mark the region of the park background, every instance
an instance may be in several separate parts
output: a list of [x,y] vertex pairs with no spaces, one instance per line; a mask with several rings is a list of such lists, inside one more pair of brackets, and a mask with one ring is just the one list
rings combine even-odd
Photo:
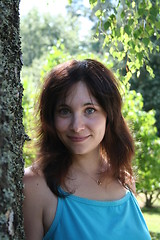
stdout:
[[[159,206],[160,182],[160,126],[158,120],[160,116],[160,72],[159,68],[160,62],[159,50],[160,40],[154,35],[153,26],[151,34],[147,31],[146,36],[143,36],[143,42],[137,42],[142,39],[138,36],[141,34],[145,35],[144,27],[144,15],[146,18],[146,12],[150,9],[150,13],[156,16],[155,1],[150,1],[150,7],[147,6],[147,1],[141,1],[146,3],[142,5],[132,1],[120,1],[118,7],[118,1],[106,1],[100,2],[93,1],[92,10],[89,1],[75,0],[69,5],[67,0],[53,1],[42,1],[42,4],[35,0],[29,5],[28,1],[22,0],[20,6],[22,47],[24,66],[22,69],[22,79],[25,89],[23,101],[24,113],[24,124],[28,135],[32,140],[26,143],[24,147],[24,157],[27,167],[35,157],[33,149],[35,111],[37,95],[46,72],[56,65],[60,63],[73,58],[77,59],[94,58],[101,61],[115,73],[122,83],[122,96],[124,100],[123,112],[133,132],[136,143],[136,155],[134,161],[135,172],[137,176],[137,185],[138,199],[150,231],[154,239],[160,239],[160,210]],[[115,43],[106,38],[110,26],[116,20],[115,30],[120,29],[113,36]],[[141,63],[144,53],[150,42],[150,38],[152,38],[153,48],[145,61]],[[139,11],[139,16],[136,16],[139,26],[137,26],[137,36],[133,32],[135,23],[133,18]],[[154,28],[157,28],[157,34],[160,34],[158,27],[155,27],[155,19],[151,19],[154,23]],[[132,44],[132,50],[129,45],[127,50],[124,49],[126,44]],[[129,50],[131,53],[131,60],[127,59]],[[125,36],[123,40],[121,33],[122,29]],[[157,16],[157,22],[160,21],[160,16]],[[115,15],[115,8],[118,9]],[[147,64],[149,68],[147,72]]]
[[[123,114],[133,134],[135,142],[136,153],[133,162],[136,177],[137,197],[153,239],[160,239],[160,72],[159,68],[160,64],[160,56],[159,52],[160,42],[160,4],[159,0],[118,0],[71,0],[44,0],[40,1],[36,0],[21,0],[20,5],[20,26],[21,48],[22,53],[21,60],[24,63],[21,71],[21,79],[24,90],[22,99],[23,113],[23,122],[25,129],[25,143],[23,149],[23,158],[25,162],[25,166],[29,166],[34,159],[36,154],[35,144],[36,136],[35,130],[37,117],[35,113],[40,87],[42,85],[45,74],[52,68],[60,63],[73,58],[77,59],[94,58],[102,62],[115,73],[120,82],[123,101]],[[15,145],[12,152],[11,159],[8,166],[5,160],[1,163],[4,174],[1,170],[0,175],[5,179],[5,171],[9,183],[9,177],[15,178],[16,186],[4,188],[1,180],[2,195],[0,207],[7,206],[3,214],[1,210],[1,215],[0,222],[3,227],[0,233],[0,239],[18,239],[18,231],[23,235],[23,229],[16,220],[22,212],[15,213],[11,206],[13,205],[20,209],[20,202],[18,194],[15,199],[15,195],[16,188],[22,190],[21,180],[15,175],[16,169],[21,169],[22,163],[14,163],[14,155],[17,150]],[[18,98],[19,94],[17,89],[13,94],[13,98]],[[7,166],[14,175],[10,175],[7,171]],[[5,232],[9,231],[9,237],[4,237]],[[16,226],[22,229],[16,230],[12,230]],[[1,0],[6,4],[13,1],[5,1]],[[22,117],[17,115],[17,121]],[[7,231],[4,226],[7,224]],[[18,142],[20,138],[18,135]]]

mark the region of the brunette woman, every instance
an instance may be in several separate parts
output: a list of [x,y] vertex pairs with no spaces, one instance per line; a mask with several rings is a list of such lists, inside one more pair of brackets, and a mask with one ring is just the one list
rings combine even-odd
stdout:
[[24,192],[25,196],[24,205],[24,214],[26,238],[28,240],[111,240],[147,240],[151,239],[145,222],[138,204],[134,195],[135,191],[134,180],[132,169],[132,158],[134,154],[134,147],[133,140],[126,123],[121,113],[122,101],[117,82],[112,72],[99,62],[95,60],[88,59],[83,61],[79,61],[73,60],[57,66],[46,77],[41,93],[39,103],[39,118],[40,116],[38,142],[39,147],[36,160],[30,168],[26,169],[24,179]]

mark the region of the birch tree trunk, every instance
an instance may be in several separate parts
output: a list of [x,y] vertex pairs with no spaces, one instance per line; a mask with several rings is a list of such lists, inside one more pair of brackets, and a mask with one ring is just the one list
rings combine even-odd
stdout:
[[25,138],[24,128],[22,122],[22,105],[21,107],[22,100],[23,88],[20,82],[21,58],[20,40],[19,31],[19,0],[0,0],[0,240],[4,239],[21,240],[25,239],[24,236],[23,224],[22,209],[23,194],[22,193],[23,188],[22,181],[24,165],[22,154],[22,149]]

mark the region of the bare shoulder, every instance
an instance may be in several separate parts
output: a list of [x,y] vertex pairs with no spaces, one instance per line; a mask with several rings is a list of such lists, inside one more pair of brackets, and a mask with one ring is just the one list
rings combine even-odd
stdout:
[[44,197],[44,192],[46,191],[47,187],[45,179],[43,175],[33,172],[31,168],[27,168],[26,170],[25,168],[24,179],[23,177],[24,189],[25,196],[26,198],[29,194],[30,195],[30,199],[37,200],[35,199],[40,197],[40,201],[39,203],[43,203],[41,201],[43,201]]
[[[115,199],[119,199],[124,197],[126,195],[127,189],[128,188],[124,187],[120,181],[116,179],[112,179],[114,180],[111,183],[111,192],[113,192],[113,194],[115,197]],[[135,181],[134,183],[132,179],[132,182],[129,177],[126,181],[126,185],[127,184],[132,188],[130,189],[134,192],[136,192]]]
[[45,187],[46,184],[45,179],[42,173],[43,172],[38,171],[40,172],[34,172],[31,167],[29,167],[25,169],[23,180],[25,189],[26,187],[29,188],[27,187],[32,188],[34,188],[38,190],[39,188],[43,189],[41,188]]
[[[24,204],[23,208],[24,214],[24,223],[25,227],[26,239],[42,239],[50,224],[53,220],[55,212],[56,212],[57,200],[56,196],[52,193],[46,183],[46,181],[44,177],[42,172],[38,172],[32,171],[32,167],[28,167],[30,168],[25,169],[25,172],[23,180],[24,184]],[[49,221],[46,217],[47,213],[50,213],[48,212],[52,212],[52,216],[49,216]]]

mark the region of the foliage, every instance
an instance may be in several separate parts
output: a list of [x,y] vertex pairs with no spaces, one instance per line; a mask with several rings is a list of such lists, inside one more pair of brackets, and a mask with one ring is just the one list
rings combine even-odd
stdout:
[[[108,17],[106,14],[106,6],[105,8],[106,1],[102,0],[90,0],[91,8],[94,10],[98,3],[99,7],[95,13],[95,14],[99,20],[97,34],[103,34],[105,38],[103,46],[111,49],[108,51],[121,65],[122,71],[124,76],[119,79],[124,79],[123,83],[128,90],[130,86],[128,82],[134,73],[139,78],[143,66],[150,75],[152,79],[155,75],[153,71],[154,66],[150,67],[150,57],[154,50],[155,55],[159,50],[158,40],[160,37],[160,2],[157,0],[143,0],[137,1],[119,0],[117,6],[113,7]],[[135,165],[137,169],[139,177],[139,182],[137,185],[138,191],[146,193],[146,205],[151,206],[154,200],[153,196],[156,189],[159,195],[160,190],[160,184],[159,186],[160,179],[159,175],[160,163],[160,140],[157,136],[157,131],[155,127],[155,113],[150,108],[148,113],[143,110],[143,103],[141,95],[136,94],[134,91],[132,91],[125,95],[124,113],[129,122],[132,123],[136,144],[136,148]],[[120,70],[116,73],[120,76]]]
[[[102,54],[106,51],[112,53],[113,57],[112,59],[116,70],[118,69],[119,75],[123,82],[125,77],[125,84],[130,79],[131,88],[141,93],[144,99],[144,104],[143,108],[146,112],[154,108],[156,111],[156,124],[159,136],[160,136],[160,91],[157,90],[160,88],[159,71],[160,56],[158,51],[160,46],[160,42],[159,35],[155,32],[159,33],[160,28],[159,6],[158,2],[151,0],[152,6],[149,1],[140,1],[139,2],[133,1],[132,2],[121,0],[123,1],[90,1],[92,9],[86,9],[80,0],[73,0],[70,6],[73,16],[87,16],[93,23],[92,31],[93,35],[92,41],[89,41],[90,48],[93,52],[97,52]],[[129,54],[133,55],[133,61],[136,65],[137,56],[141,57],[143,52],[137,52],[138,48],[136,47],[139,45],[145,47],[144,54],[147,54],[142,65],[137,65],[138,69],[134,66],[129,68],[128,62],[130,62],[128,55]],[[137,37],[134,31],[140,27],[142,23],[145,23],[145,32]],[[117,33],[123,29],[127,31],[127,27],[126,24],[129,24],[130,31],[127,37],[125,31],[123,36],[116,36]],[[152,28],[153,24],[152,17],[153,13],[158,14],[153,17],[156,19],[154,29],[150,29],[150,36],[148,25]],[[150,51],[146,48],[144,43],[151,45],[154,50]],[[148,74],[148,64],[152,70],[155,76],[153,79],[153,74]],[[117,26],[110,22],[112,19],[114,15]],[[106,44],[105,37],[112,39]],[[148,39],[144,38],[148,33]],[[129,41],[123,41],[130,37]],[[123,60],[120,56],[124,56]],[[126,51],[123,51],[125,47]],[[141,4],[144,2],[144,5]]]
[[[160,39],[159,41],[160,33],[160,2],[156,0],[145,0],[137,1],[119,0],[117,6],[109,5],[108,1],[91,1],[90,2],[94,12],[99,20],[97,35],[100,36],[100,34],[105,35],[104,46],[107,50],[110,45],[110,52],[115,60],[116,58],[119,62],[118,66],[122,69],[121,74],[125,75],[127,72],[126,82],[132,77],[131,82],[131,88],[142,93],[144,100],[144,110],[148,111],[152,109],[156,109],[156,117],[157,121],[156,125],[160,136],[160,98],[158,89],[160,85],[159,76],[159,63],[160,59],[159,55]],[[131,75],[134,73],[134,76]]]
[[160,233],[156,233],[152,232],[149,234],[151,234],[152,240],[159,240],[160,238]]
[[[148,63],[149,59],[149,55],[153,50],[153,44],[154,44],[152,40],[153,36],[158,39],[160,36],[159,32],[160,28],[160,18],[159,14],[160,8],[160,4],[159,0],[153,0],[155,1],[147,0],[134,1],[124,0],[119,0],[117,5],[110,13],[110,15],[106,20],[105,15],[106,8],[102,6],[106,5],[106,1],[100,0],[101,7],[97,10],[96,15],[99,20],[99,31],[105,35],[104,46],[110,45],[110,54],[119,61],[125,61],[129,79],[133,73],[137,72],[138,75],[141,67],[145,64],[148,71],[153,78],[154,75],[153,70]],[[90,0],[91,7],[94,8],[99,2],[98,0]],[[159,53],[159,45],[155,48]]]
[[[155,109],[156,111],[156,125],[158,130],[158,134],[160,137],[160,77],[159,72],[160,58],[160,54],[158,54],[153,48],[153,53],[150,57],[150,65],[152,68],[154,72],[155,76],[153,79],[148,73],[145,66],[141,69],[139,77],[137,79],[136,73],[134,76],[131,80],[131,88],[134,89],[142,94],[144,101],[144,107],[143,107],[145,111],[150,111],[151,109]],[[157,40],[155,45],[156,45],[160,46],[160,38],[158,42]]]
[[150,209],[146,208],[142,208],[143,215],[144,217],[150,232],[151,236],[152,236],[152,240],[159,240],[160,238],[160,227],[159,229],[160,223],[160,207],[154,207]]
[[[71,56],[66,50],[64,46],[64,45],[61,44],[58,48],[54,46],[53,45],[52,49],[48,55],[46,62],[46,63],[43,68],[42,75],[42,76],[50,70],[55,66],[58,64],[59,64],[72,59],[82,60],[87,58],[96,59],[100,61],[100,56],[98,54],[90,53],[92,52],[84,53],[78,53],[74,55]],[[108,55],[105,55],[103,58],[103,62],[108,62],[111,67],[112,63],[108,61]]]
[[59,15],[55,17],[47,14],[40,15],[36,9],[32,9],[28,14],[21,19],[21,30],[22,46],[24,66],[28,66],[32,64],[33,59],[41,57],[44,53],[49,51],[53,45],[57,45],[59,42],[64,44],[70,53],[70,54],[74,54],[76,52],[80,49],[79,34],[79,28],[78,21],[76,17],[72,18],[68,14],[66,17]]
[[138,173],[137,192],[144,192],[146,199],[146,203],[145,201],[146,206],[151,207],[156,199],[160,194],[160,177],[159,173],[160,167],[160,138],[157,137],[157,130],[155,126],[154,127],[155,121],[155,112],[152,110],[147,113],[143,109],[143,100],[141,94],[138,94],[134,91],[127,91],[124,97],[124,102],[123,111],[124,115],[129,123],[131,125],[135,141],[135,145],[136,151],[134,164],[136,169],[134,170]]
[[34,139],[35,135],[35,120],[34,122],[35,117],[34,115],[35,103],[36,95],[37,95],[35,83],[32,81],[27,77],[23,78],[22,77],[23,88],[24,88],[22,105],[23,109],[23,122],[25,129],[26,134],[27,132],[28,138],[24,145],[23,150],[23,156],[25,160],[25,165],[28,166],[30,165],[32,161],[35,157]]
[[[108,17],[112,8],[113,8],[113,1],[109,0],[105,2],[105,5],[101,6],[101,3],[98,1],[97,5],[91,11],[91,8],[86,6],[84,6],[83,2],[80,0],[72,0],[70,4],[65,8],[67,8],[67,12],[73,16],[74,17],[75,16],[79,19],[80,23],[83,19],[86,19],[86,24],[90,23],[91,27],[90,31],[89,31],[87,36],[87,40],[83,41],[83,50],[84,48],[84,47],[90,51],[101,54],[103,57],[103,55],[109,48],[105,47],[107,48],[103,49],[103,45],[104,39],[105,37],[101,34],[97,34],[97,30],[98,32],[99,33],[98,24],[98,20],[95,14],[99,8],[101,9],[102,7],[105,8],[105,17]],[[84,29],[82,25],[82,31]]]

